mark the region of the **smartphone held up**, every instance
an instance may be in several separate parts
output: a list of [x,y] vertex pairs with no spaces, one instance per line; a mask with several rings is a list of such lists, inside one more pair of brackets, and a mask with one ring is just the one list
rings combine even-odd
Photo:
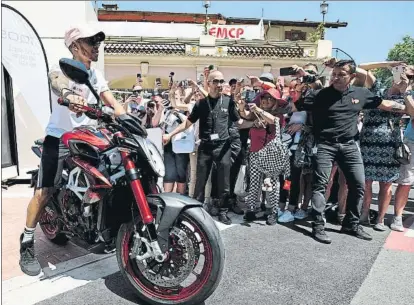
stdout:
[[296,70],[292,67],[283,67],[285,68],[280,68],[280,76],[292,76],[296,74]]

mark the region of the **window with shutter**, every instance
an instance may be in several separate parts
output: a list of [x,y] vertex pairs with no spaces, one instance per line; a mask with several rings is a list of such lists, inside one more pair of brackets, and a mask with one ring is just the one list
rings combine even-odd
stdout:
[[285,40],[295,41],[302,40],[306,40],[306,32],[305,32],[294,30],[290,31],[285,31]]

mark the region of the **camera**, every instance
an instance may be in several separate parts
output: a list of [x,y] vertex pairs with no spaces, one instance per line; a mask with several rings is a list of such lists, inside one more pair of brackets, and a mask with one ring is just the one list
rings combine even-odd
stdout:
[[179,86],[184,88],[188,87],[188,81],[186,80],[184,80],[180,82]]
[[141,73],[138,73],[137,76],[137,78],[141,78]]
[[316,74],[312,75],[307,75],[303,77],[302,78],[302,82],[306,84],[308,84],[315,83],[318,79],[318,75]]
[[246,103],[251,103],[255,98],[257,94],[254,90],[246,90],[244,91],[243,91],[241,96],[242,98],[243,99],[244,99]]
[[171,78],[176,74],[174,72],[170,72],[169,77]]

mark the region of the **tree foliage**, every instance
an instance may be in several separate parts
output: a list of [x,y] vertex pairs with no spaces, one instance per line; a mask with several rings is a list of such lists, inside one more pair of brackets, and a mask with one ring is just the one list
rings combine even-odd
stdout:
[[[388,54],[387,61],[403,61],[410,65],[414,65],[414,38],[408,35],[402,38],[402,42],[398,43],[390,50]],[[380,80],[384,87],[390,87],[392,83],[392,74],[390,70],[385,68],[382,68],[373,70],[374,74],[378,80]]]
[[313,43],[315,43],[319,40],[321,40],[324,35],[325,31],[325,28],[323,23],[320,23],[314,32],[308,34],[307,40]]

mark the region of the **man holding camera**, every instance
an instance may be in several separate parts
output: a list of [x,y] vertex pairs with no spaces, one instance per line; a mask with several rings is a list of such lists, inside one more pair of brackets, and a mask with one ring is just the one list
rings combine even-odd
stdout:
[[224,82],[224,78],[222,73],[218,71],[211,71],[208,76],[207,81],[209,92],[207,97],[197,102],[196,102],[190,115],[185,122],[184,122],[172,132],[163,136],[164,145],[166,144],[176,135],[184,131],[199,120],[199,137],[201,141],[198,151],[197,168],[197,177],[194,196],[199,201],[203,202],[204,190],[213,162],[217,165],[217,174],[216,181],[219,212],[218,218],[220,222],[230,225],[232,220],[227,216],[229,206],[228,199],[230,188],[231,146],[231,138],[229,133],[229,129],[233,123],[238,121],[239,117],[233,100],[228,96],[222,94],[222,86]]
[[124,107],[127,112],[127,113],[138,114],[143,111],[142,110],[142,100],[142,87],[139,85],[134,85],[133,88],[133,92],[131,96],[129,96],[124,105]]

